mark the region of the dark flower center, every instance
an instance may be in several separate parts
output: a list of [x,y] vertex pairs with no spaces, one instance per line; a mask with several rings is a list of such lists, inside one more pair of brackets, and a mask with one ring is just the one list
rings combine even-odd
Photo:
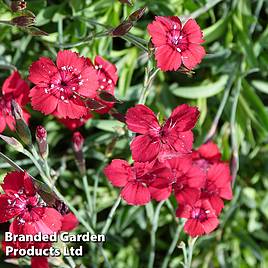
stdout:
[[179,52],[181,52],[187,49],[188,45],[187,37],[180,31],[176,25],[174,25],[172,30],[167,34],[168,43],[172,46]]
[[201,222],[205,221],[206,219],[207,221],[207,213],[208,215],[209,211],[207,211],[202,208],[199,208],[197,207],[193,209],[191,213],[191,217],[194,219],[196,219],[200,221]]

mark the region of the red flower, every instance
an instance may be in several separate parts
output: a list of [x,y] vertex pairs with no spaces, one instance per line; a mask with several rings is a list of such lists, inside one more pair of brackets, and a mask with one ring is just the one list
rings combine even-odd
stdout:
[[49,58],[42,57],[31,65],[29,80],[37,86],[31,89],[30,95],[33,108],[42,112],[45,114],[53,114],[62,118],[78,119],[88,114],[88,110],[81,98],[94,98],[96,95],[96,91],[99,87],[98,80],[95,70],[87,64],[86,59],[71,51],[66,50],[58,52],[56,63],[56,67],[54,64]]
[[219,222],[214,210],[213,209],[210,204],[208,200],[198,200],[195,204],[191,205],[187,204],[183,204],[179,205],[179,207],[176,212],[177,217],[184,218],[188,219],[185,224],[184,227],[184,231],[192,237],[200,236],[204,234],[207,234],[211,232],[218,226]]
[[78,225],[79,224],[78,220],[74,214],[70,212],[69,213],[63,216],[62,219],[62,226],[61,231],[71,231],[75,229]]
[[205,180],[205,176],[201,169],[197,167],[192,166],[191,159],[184,158],[180,158],[176,157],[178,158],[174,158],[167,160],[167,164],[170,168],[172,173],[172,180],[173,184],[172,184],[175,196],[178,203],[180,204],[184,203],[191,204],[195,203],[200,197],[201,189],[204,185]]
[[173,157],[174,155],[187,154],[191,152],[193,141],[193,134],[191,130],[195,125],[199,115],[199,112],[196,107],[191,107],[186,104],[183,104],[174,109],[167,121],[161,126],[153,112],[147,107],[143,105],[136,105],[135,107],[128,109],[126,116],[126,123],[129,130],[141,134],[133,139],[131,146],[132,155],[134,160],[140,162],[152,161],[158,157],[160,159]]
[[[114,159],[104,170],[105,174],[109,180],[114,186],[122,188],[121,195],[126,202],[131,205],[144,205],[148,203],[151,199],[155,199],[158,201],[168,198],[171,192],[170,182],[168,181],[169,175],[169,171],[166,167],[157,165],[154,169],[153,167],[153,163],[135,163],[131,167],[128,162],[118,159]],[[157,189],[161,189],[158,191]]]
[[199,64],[206,53],[204,49],[200,44],[205,41],[202,38],[202,32],[199,26],[194,19],[190,19],[182,26],[180,19],[176,16],[168,17],[157,16],[153,22],[148,25],[148,31],[152,38],[152,42],[156,50],[155,54],[157,65],[161,70],[166,71],[178,70],[182,64],[189,70],[193,69],[197,64]]
[[[110,61],[104,60],[101,56],[96,56],[94,64],[94,66],[88,58],[88,63],[96,69],[99,83],[99,87],[100,91],[105,91],[113,95],[114,95],[114,89],[118,79],[117,70],[116,66],[109,62]],[[106,107],[96,110],[97,113],[102,114],[106,113],[113,107],[114,103],[112,102],[108,102],[103,100],[97,95],[95,98],[96,102],[97,101],[104,106]]]
[[[0,92],[0,134],[4,131],[7,125],[11,130],[15,130],[15,120],[12,114],[11,109],[11,100],[14,100],[22,107],[26,105],[29,100],[28,95],[30,90],[28,84],[23,80],[18,72],[14,71],[4,82],[2,88],[2,95]],[[27,111],[23,109],[23,116],[28,123],[30,116]]]
[[89,119],[93,117],[91,113],[86,114],[88,115],[82,117],[79,119],[60,118],[58,118],[58,121],[63,124],[69,129],[72,131],[73,131],[78,128],[86,124]]
[[212,164],[220,162],[221,158],[221,154],[217,145],[212,142],[208,142],[208,143],[202,145],[197,149],[199,150],[194,150],[192,153],[193,164],[199,167],[204,171],[207,172],[207,171],[210,167]]
[[228,164],[222,163],[216,163],[218,164],[213,164],[210,168],[207,173],[207,176],[204,188],[202,190],[201,198],[208,199],[211,205],[217,214],[219,214],[224,206],[224,203],[222,199],[231,200],[232,198],[231,178],[230,174],[230,170]]
[[15,218],[10,227],[10,232],[17,234],[30,234],[34,235],[40,232],[46,234],[50,234],[54,232],[58,232],[61,228],[62,222],[61,224],[62,216],[55,209],[43,206],[39,202],[32,180],[26,172],[16,172],[18,171],[10,173],[5,176],[2,188],[4,190],[5,194],[0,195],[0,223],[5,222],[13,218]]

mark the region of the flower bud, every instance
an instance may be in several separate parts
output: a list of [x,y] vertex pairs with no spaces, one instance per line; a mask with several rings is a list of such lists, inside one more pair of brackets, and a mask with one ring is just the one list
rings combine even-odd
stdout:
[[48,154],[47,134],[47,133],[46,129],[43,126],[39,125],[41,126],[37,126],[35,135],[38,146],[40,156],[44,159],[47,158]]
[[27,3],[24,1],[12,1],[10,7],[13,12],[16,12],[21,11],[25,9],[26,9]]
[[77,152],[82,151],[83,146],[84,142],[84,139],[80,132],[76,132],[73,134],[73,138],[72,139],[74,151]]
[[133,21],[134,22],[138,21],[144,14],[146,10],[146,7],[142,7],[144,8],[141,8],[134,12],[129,16],[129,20]]
[[133,26],[133,23],[131,21],[127,20],[124,21],[118,26],[112,30],[111,30],[110,34],[113,36],[122,36],[129,32]]
[[22,15],[24,16],[19,16],[12,19],[11,22],[13,25],[21,27],[26,27],[31,26],[35,24],[35,17],[29,16],[28,16]]
[[86,169],[85,166],[85,161],[84,157],[83,152],[84,139],[80,132],[75,132],[73,135],[72,139],[72,143],[75,156],[77,165],[79,170],[80,170],[81,174],[85,174]]
[[32,136],[29,128],[23,117],[23,113],[21,107],[13,100],[11,101],[12,111],[12,115],[14,116],[16,123],[16,130],[20,139],[24,142],[25,145],[32,146]]

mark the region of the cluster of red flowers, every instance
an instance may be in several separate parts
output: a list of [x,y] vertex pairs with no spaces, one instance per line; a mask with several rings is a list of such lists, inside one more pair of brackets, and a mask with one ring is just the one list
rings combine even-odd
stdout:
[[[204,144],[196,151],[192,150],[194,137],[192,131],[199,117],[199,112],[197,108],[183,104],[174,109],[169,118],[164,122],[160,124],[153,111],[144,105],[138,105],[128,110],[125,118],[128,129],[137,134],[130,146],[134,162],[131,166],[126,160],[116,159],[105,168],[104,172],[114,186],[122,188],[121,195],[128,204],[135,205],[145,205],[153,199],[159,201],[167,199],[173,192],[178,203],[177,216],[187,219],[184,229],[191,236],[198,236],[213,231],[218,225],[218,217],[224,205],[223,199],[231,200],[232,196],[230,173],[228,164],[221,161],[221,155],[216,145],[212,143]],[[30,66],[28,79],[35,85],[31,90],[26,82],[22,79],[17,71],[13,72],[4,82],[0,99],[0,133],[5,130],[7,124],[13,131],[15,122],[11,109],[11,101],[15,100],[23,110],[23,115],[26,121],[31,117],[24,108],[27,103],[31,102],[32,108],[46,115],[53,115],[70,129],[73,130],[83,125],[91,116],[92,103],[98,106],[97,112],[101,114],[107,113],[113,108],[114,102],[103,99],[100,94],[104,92],[110,95],[114,95],[114,91],[118,78],[116,66],[97,55],[93,63],[90,59],[68,50],[58,52],[56,64],[50,58],[42,57]],[[30,176],[25,172],[13,172],[6,175],[2,187],[5,193],[0,195],[0,223],[14,219],[10,226],[10,232],[17,234],[29,234],[33,235],[38,233],[49,234],[71,229],[76,226],[77,221],[73,214],[62,216],[58,211],[41,201],[39,196]],[[156,17],[154,21],[148,25],[148,31],[152,38],[157,66],[164,71],[176,71],[183,68],[190,71],[199,63],[205,55],[205,51],[201,44],[204,40],[199,25],[191,18],[183,25],[178,17]],[[15,243],[17,248],[28,248],[32,244],[26,243]],[[81,137],[76,133],[74,137],[76,144],[82,146]],[[42,248],[49,245],[40,242],[34,246]],[[37,137],[41,140],[46,133],[39,129],[42,135]],[[32,268],[37,263],[35,258],[32,258]],[[43,266],[47,266],[47,259],[42,259]]]
[[[53,233],[58,233],[62,231],[69,231],[73,229],[77,226],[78,222],[75,216],[71,212],[63,216],[55,209],[46,205],[40,198],[37,193],[37,191],[30,176],[25,172],[19,172],[15,171],[7,174],[1,187],[5,193],[0,195],[0,208],[1,212],[0,217],[0,223],[6,222],[12,219],[14,219],[9,228],[10,232],[16,235],[22,234],[25,235],[35,235],[39,233],[49,235]],[[40,249],[50,247],[50,243],[38,242],[5,242],[4,240],[3,245],[4,250],[7,245],[11,245],[13,248],[22,249],[27,249],[34,245],[34,247]],[[47,258],[41,257],[32,257],[32,267],[48,267],[48,263]]]
[[98,105],[96,112],[101,114],[108,113],[115,103],[103,100],[99,97],[99,93],[104,91],[114,96],[114,91],[118,78],[116,66],[97,55],[93,64],[89,58],[80,57],[78,54],[71,51],[65,50],[58,53],[56,65],[48,58],[42,57],[31,65],[29,79],[35,86],[30,90],[29,86],[21,77],[17,71],[13,72],[5,81],[2,87],[2,94],[0,94],[0,133],[4,131],[7,125],[13,131],[15,122],[12,112],[11,105],[11,100],[15,100],[23,109],[23,115],[27,123],[31,115],[23,108],[31,101],[32,109],[40,111],[46,115],[51,114],[57,117],[59,121],[72,131],[84,125],[88,119],[92,118],[87,102],[93,99]]
[[127,111],[126,118],[126,123],[129,130],[138,134],[132,141],[130,146],[134,162],[132,166],[124,160],[115,159],[105,168],[104,172],[108,179],[114,186],[122,188],[121,195],[126,202],[131,205],[145,205],[153,199],[159,201],[167,199],[173,192],[179,206],[176,213],[177,217],[188,219],[184,227],[185,232],[194,237],[209,233],[215,229],[218,225],[218,216],[224,206],[223,199],[232,199],[231,178],[228,164],[221,161],[221,155],[216,145],[212,143],[203,144],[197,151],[192,151],[193,141],[193,135],[192,131],[198,119],[199,113],[197,108],[183,104],[174,109],[169,118],[161,125],[159,123],[154,113],[147,107],[143,105],[137,105]]
[[31,65],[29,79],[35,85],[30,92],[31,102],[33,109],[40,111],[46,115],[51,114],[57,117],[65,125],[72,130],[83,125],[88,119],[92,117],[89,107],[88,102],[93,100],[100,104],[101,108],[95,111],[102,114],[108,112],[113,106],[113,102],[108,102],[103,100],[99,97],[99,93],[104,91],[114,95],[114,89],[118,79],[116,66],[112,64],[101,57],[97,56],[93,64],[89,58],[80,57],[77,53],[67,50],[58,52],[56,61],[56,65],[48,58],[42,57]]

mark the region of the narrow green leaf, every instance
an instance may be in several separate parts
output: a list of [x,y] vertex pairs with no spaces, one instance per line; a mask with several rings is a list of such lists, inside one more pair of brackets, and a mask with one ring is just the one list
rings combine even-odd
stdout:
[[260,91],[266,94],[268,94],[268,82],[267,82],[260,80],[254,80],[251,82],[254,87],[255,88]]
[[222,18],[215,23],[210,26],[207,28],[203,30],[204,37],[205,41],[206,44],[212,42],[216,40],[221,36],[225,34],[225,32],[228,20],[229,20],[229,16]]
[[214,83],[210,83],[198,86],[188,87],[178,87],[178,84],[171,86],[170,90],[173,94],[177,96],[191,99],[206,98],[216,95],[221,92],[224,88],[228,79],[228,75],[223,75],[215,82]]

